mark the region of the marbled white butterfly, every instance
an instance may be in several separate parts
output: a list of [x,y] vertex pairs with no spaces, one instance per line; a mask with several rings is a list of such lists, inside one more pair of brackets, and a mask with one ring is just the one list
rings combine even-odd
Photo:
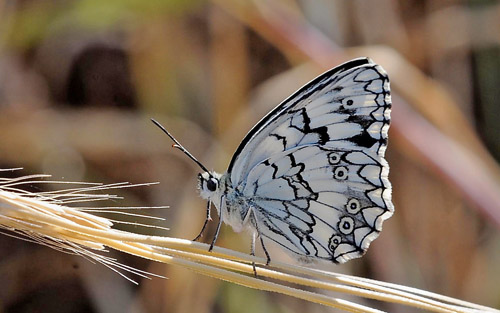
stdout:
[[391,199],[391,185],[388,179],[389,167],[384,157],[390,120],[391,102],[388,76],[382,68],[367,58],[358,58],[333,68],[308,83],[276,107],[254,126],[241,142],[224,174],[209,171],[157,122],[153,120],[175,142],[174,146],[183,151],[203,169],[203,173],[199,174],[199,188],[201,196],[208,200],[206,221],[197,239],[201,236],[210,217],[210,204],[214,203],[220,218],[210,251],[216,240],[223,220],[236,231],[249,230],[252,234],[252,255],[255,250],[255,240],[259,238],[269,263],[270,257],[264,245],[264,239],[277,243],[297,258],[308,261],[318,259],[339,263],[362,256],[382,229],[382,223],[393,214],[394,208]]

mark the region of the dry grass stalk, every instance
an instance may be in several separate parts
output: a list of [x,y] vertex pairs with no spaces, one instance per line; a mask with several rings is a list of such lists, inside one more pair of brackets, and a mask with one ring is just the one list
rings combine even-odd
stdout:
[[[46,182],[40,180],[46,175],[34,175],[11,179],[0,179],[0,227],[8,231],[6,234],[42,244],[64,252],[80,255],[86,258],[103,264],[133,282],[123,271],[142,277],[159,276],[135,269],[122,264],[111,258],[101,255],[107,246],[133,255],[168,264],[178,265],[202,274],[252,288],[280,293],[351,312],[381,312],[378,310],[316,292],[302,290],[300,286],[314,287],[320,290],[331,291],[415,307],[434,312],[500,312],[490,308],[427,292],[412,288],[351,276],[322,271],[273,261],[270,266],[265,266],[265,259],[217,247],[212,252],[208,252],[208,245],[176,238],[143,235],[112,229],[113,222],[108,219],[88,213],[106,211],[106,208],[87,209],[68,207],[67,203],[113,199],[118,197],[108,194],[96,194],[95,191],[138,186],[125,183],[108,185],[86,184],[82,187],[46,192],[33,193],[20,190],[18,186],[23,184]],[[257,264],[258,277],[253,276],[252,261]],[[137,214],[118,212],[129,215],[142,216]],[[107,210],[116,213],[119,208]]]

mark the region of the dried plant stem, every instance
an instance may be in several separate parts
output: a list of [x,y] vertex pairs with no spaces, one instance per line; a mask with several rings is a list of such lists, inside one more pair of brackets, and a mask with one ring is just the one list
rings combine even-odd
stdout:
[[[208,245],[181,239],[156,236],[149,236],[111,229],[113,223],[107,219],[74,208],[68,207],[49,198],[7,190],[0,185],[0,225],[5,229],[10,230],[63,251],[80,254],[92,258],[117,271],[125,270],[144,277],[142,272],[127,267],[88,250],[103,250],[107,246],[133,255],[164,263],[181,266],[202,274],[252,288],[280,293],[351,312],[381,312],[375,309],[348,301],[290,286],[288,284],[311,287],[326,291],[331,291],[415,307],[434,312],[500,312],[489,308],[416,289],[346,275],[342,275],[273,261],[270,266],[265,266],[265,259],[217,247],[212,252],[208,252]],[[67,195],[66,199],[73,199],[83,195],[72,188],[71,195]],[[257,271],[258,277],[253,276],[252,262],[258,264]],[[88,195],[91,199],[96,199],[96,195]],[[87,193],[89,187],[81,189]],[[273,281],[261,279],[267,278]]]
[[[130,244],[110,242],[110,245],[115,249],[161,262],[174,265],[178,265],[208,276],[235,283],[252,288],[280,293],[317,303],[322,304],[352,312],[379,312],[381,311],[347,301],[330,297],[324,295],[306,291],[271,282],[261,280],[252,276],[245,275],[225,269],[226,266],[217,267],[212,264],[222,263],[225,265],[233,261],[223,260],[212,257],[201,258],[205,260],[213,259],[208,265],[200,262],[199,255],[168,249],[164,249],[164,253],[155,252],[156,248],[141,244]],[[236,267],[245,267],[245,271],[252,272],[252,267],[249,265],[238,263]],[[172,255],[181,255],[188,258],[177,257]]]

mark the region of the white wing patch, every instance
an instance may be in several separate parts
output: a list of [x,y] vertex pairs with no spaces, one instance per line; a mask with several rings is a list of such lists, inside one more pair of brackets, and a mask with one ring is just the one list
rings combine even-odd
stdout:
[[384,158],[390,119],[391,103],[388,77],[380,67],[367,59],[357,59],[321,75],[282,103],[259,123],[247,136],[235,154],[227,172],[233,193],[231,198],[241,197],[253,209],[260,235],[273,241],[301,257],[325,259],[340,263],[362,255],[381,230],[383,221],[391,216],[394,210],[391,200],[391,186],[388,179],[389,166]]

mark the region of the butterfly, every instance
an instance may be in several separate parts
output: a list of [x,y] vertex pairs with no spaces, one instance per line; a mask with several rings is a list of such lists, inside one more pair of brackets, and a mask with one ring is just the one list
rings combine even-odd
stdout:
[[181,150],[204,170],[198,177],[200,196],[207,200],[207,217],[200,233],[195,240],[200,238],[210,218],[211,202],[215,207],[220,218],[210,247],[211,251],[218,236],[222,222],[231,225],[236,233],[247,229],[252,235],[251,253],[255,256],[255,242],[259,239],[269,263],[271,259],[264,242],[271,241],[282,247],[298,260],[306,261],[323,260],[340,263],[362,256],[382,229],[383,222],[393,214],[394,208],[391,199],[391,185],[388,178],[389,166],[384,157],[387,145],[391,108],[391,99],[388,75],[381,67],[368,58],[358,58],[340,65],[324,73],[305,85],[273,109],[248,132],[234,154],[225,173],[221,174],[208,170],[177,141],[164,127],[152,119],[174,142],[173,146]]

